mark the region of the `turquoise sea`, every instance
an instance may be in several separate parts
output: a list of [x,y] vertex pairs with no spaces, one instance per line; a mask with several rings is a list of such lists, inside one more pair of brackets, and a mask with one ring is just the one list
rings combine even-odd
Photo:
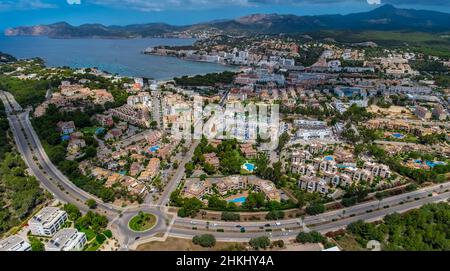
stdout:
[[161,39],[157,38],[135,39],[52,39],[45,37],[10,37],[0,36],[0,51],[6,53],[10,54],[18,58],[26,58],[39,57],[45,60],[46,64],[51,67],[66,66],[77,68],[86,67],[96,67],[114,74],[116,73],[125,76],[148,77],[160,80],[187,75],[205,74],[211,72],[219,72],[232,69],[232,68],[217,64],[186,61],[172,57],[154,56],[140,54],[145,48],[160,45],[189,45],[194,43],[195,39]]

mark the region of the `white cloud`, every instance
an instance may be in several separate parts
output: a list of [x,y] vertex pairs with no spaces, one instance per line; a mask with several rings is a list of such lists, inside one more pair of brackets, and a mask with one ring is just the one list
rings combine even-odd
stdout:
[[117,8],[129,8],[141,11],[152,11],[173,10],[177,10],[181,9],[190,10],[210,8],[216,8],[230,6],[254,6],[255,4],[248,0],[163,0],[124,0],[120,1],[116,0],[87,0],[84,2],[91,2],[89,3],[100,5]]
[[381,0],[367,0],[367,3],[370,5],[380,5],[381,4]]
[[35,0],[13,0],[15,1],[9,0],[0,0],[0,10],[19,10],[36,9],[55,8],[58,6],[55,4],[47,2],[49,1]]
[[[120,9],[129,9],[143,11],[185,10],[210,9],[214,9],[226,7],[255,7],[267,5],[283,5],[296,7],[300,4],[307,4],[311,5],[315,4],[326,5],[349,3],[347,4],[366,3],[370,5],[379,5],[387,3],[398,5],[414,4],[433,5],[448,5],[450,0],[65,0],[68,5],[73,5],[90,4]],[[64,0],[0,0],[0,10],[20,10],[27,9],[54,8],[60,6]]]

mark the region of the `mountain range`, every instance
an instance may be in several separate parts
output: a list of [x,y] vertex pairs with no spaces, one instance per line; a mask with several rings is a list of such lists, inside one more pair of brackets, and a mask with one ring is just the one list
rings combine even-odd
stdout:
[[391,31],[395,30],[432,32],[441,33],[450,31],[450,14],[433,11],[409,9],[400,9],[388,4],[368,12],[356,13],[345,15],[329,15],[307,16],[268,14],[255,14],[231,20],[220,20],[192,25],[178,26],[161,23],[138,24],[123,26],[107,26],[99,24],[86,24],[78,26],[73,26],[65,22],[61,22],[47,25],[27,26],[5,29],[5,36],[47,36],[53,38],[121,38],[154,37],[169,36],[179,32],[188,31],[192,33],[205,30],[218,31],[227,34],[255,34],[304,33],[321,30],[350,30],[359,31],[368,30]]

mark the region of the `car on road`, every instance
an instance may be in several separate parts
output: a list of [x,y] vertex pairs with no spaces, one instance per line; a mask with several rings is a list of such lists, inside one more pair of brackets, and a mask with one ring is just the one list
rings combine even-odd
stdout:
[[245,233],[246,231],[245,227],[242,227],[240,230],[240,232]]
[[275,225],[277,226],[281,226],[281,223],[280,222],[276,222]]
[[243,226],[239,225],[234,226],[237,228],[243,228],[241,227]]
[[265,224],[265,227],[270,227],[270,224]]
[[198,224],[194,221],[190,221],[190,224]]

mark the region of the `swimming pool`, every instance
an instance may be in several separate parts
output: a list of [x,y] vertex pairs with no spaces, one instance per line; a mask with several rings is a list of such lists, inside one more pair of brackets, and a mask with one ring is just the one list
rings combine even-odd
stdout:
[[255,165],[254,165],[250,163],[245,163],[243,166],[244,169],[250,172],[253,172],[255,169]]
[[[425,161],[425,164],[430,167],[432,168],[439,165],[446,165],[446,163],[442,161]],[[421,164],[424,162],[422,160],[418,159],[414,161],[416,162],[414,163]]]
[[104,132],[105,130],[105,128],[97,128],[95,132],[96,135],[98,135]]
[[325,161],[332,161],[335,159],[331,156],[327,156],[323,159],[325,159]]
[[394,133],[391,135],[395,138],[400,139],[404,138],[404,135],[400,133]]
[[153,146],[150,148],[149,149],[150,152],[155,152],[160,149],[160,146],[156,146],[158,145],[154,146]]
[[61,141],[67,141],[71,139],[70,135],[66,135],[66,134],[62,136],[61,137]]
[[242,204],[246,201],[247,197],[238,197],[240,198],[236,198],[226,201],[229,202],[238,203]]
[[432,161],[434,162],[430,161],[426,161],[426,164],[430,167],[432,168],[439,165],[446,165],[446,163],[441,161]]

